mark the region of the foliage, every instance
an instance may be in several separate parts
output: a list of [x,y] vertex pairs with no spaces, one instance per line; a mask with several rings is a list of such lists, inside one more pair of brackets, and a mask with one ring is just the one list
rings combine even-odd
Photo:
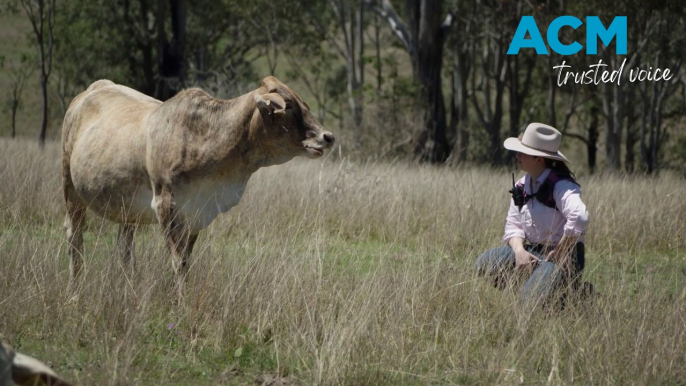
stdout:
[[[624,1],[617,4],[594,0],[579,2],[529,2],[518,0],[507,2],[443,2],[443,13],[453,12],[455,19],[445,41],[441,79],[446,108],[448,146],[467,146],[452,162],[507,163],[510,158],[502,148],[502,139],[521,131],[530,121],[550,122],[565,133],[564,147],[575,163],[595,172],[609,167],[630,172],[653,172],[673,164],[664,155],[679,137],[676,122],[685,115],[683,56],[686,32],[683,6],[677,1]],[[178,87],[200,86],[218,97],[227,98],[253,89],[265,75],[275,74],[304,96],[322,122],[338,133],[345,150],[362,158],[384,156],[415,157],[408,139],[421,132],[427,104],[418,102],[422,83],[414,75],[412,58],[387,21],[371,10],[391,4],[402,22],[411,27],[415,1],[364,0],[363,27],[364,51],[357,65],[364,68],[364,84],[354,84],[362,76],[351,77],[345,33],[350,35],[358,0],[301,1],[279,6],[265,0],[186,1],[184,75]],[[52,110],[52,126],[57,128],[71,98],[96,79],[107,78],[155,96],[160,80],[161,37],[172,37],[166,0],[124,0],[112,1],[60,0],[57,5],[55,72],[49,96],[62,108]],[[674,82],[656,88],[649,82],[615,85],[556,85],[557,73],[552,67],[564,61],[578,72],[601,59],[615,69],[624,58],[613,55],[614,42],[598,55],[548,56],[535,55],[525,51],[514,58],[503,55],[522,14],[534,15],[543,34],[550,22],[561,14],[574,15],[585,21],[585,15],[597,15],[606,23],[618,14],[628,16],[629,53],[625,70],[655,66],[673,69]],[[575,39],[585,46],[585,24],[575,30],[565,27],[559,35],[565,45]],[[26,97],[19,122],[35,120],[38,104],[30,92]],[[16,0],[2,1],[0,17],[22,17]],[[19,132],[32,131],[33,124],[18,127]],[[28,45],[19,41],[19,51],[30,52]],[[360,112],[364,107],[360,128],[356,128]],[[459,67],[465,78],[460,80]]]

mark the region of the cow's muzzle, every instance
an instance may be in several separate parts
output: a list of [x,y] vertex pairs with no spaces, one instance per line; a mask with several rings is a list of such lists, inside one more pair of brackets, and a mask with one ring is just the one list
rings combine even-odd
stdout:
[[309,138],[304,141],[304,147],[308,154],[312,158],[317,158],[323,155],[324,150],[332,147],[335,142],[335,138],[331,132],[327,131],[322,131],[318,134],[313,131],[309,131],[307,137]]
[[322,140],[322,141],[325,145],[327,148],[332,147],[335,141],[335,137],[334,136],[331,132],[325,131],[321,134]]

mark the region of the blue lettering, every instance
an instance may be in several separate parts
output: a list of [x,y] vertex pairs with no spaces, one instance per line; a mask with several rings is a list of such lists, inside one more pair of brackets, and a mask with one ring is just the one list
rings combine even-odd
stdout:
[[[599,38],[607,47],[616,37],[616,55],[627,55],[627,16],[616,16],[607,30],[597,16],[588,16],[586,20],[587,26],[587,40],[586,54],[597,55],[597,42]],[[543,39],[533,16],[523,16],[520,21],[507,52],[508,55],[517,55],[522,48],[535,48],[537,55],[548,55],[546,44]],[[584,23],[574,16],[560,16],[553,20],[549,26],[546,34],[549,46],[555,52],[561,55],[573,55],[582,50],[583,46],[575,40],[570,45],[562,44],[559,39],[559,32],[562,27],[569,26],[575,30]],[[530,38],[525,38],[528,31]]]
[[552,21],[548,29],[547,34],[548,44],[552,50],[561,55],[571,55],[580,51],[584,47],[576,41],[569,45],[562,44],[559,40],[559,31],[562,26],[570,26],[575,30],[583,24],[578,18],[571,16],[561,16]]
[[[508,55],[516,55],[521,48],[535,48],[538,55],[547,55],[548,53],[544,42],[533,16],[523,16],[521,19],[512,41],[507,52]],[[529,32],[531,39],[525,39],[526,35],[526,32]]]
[[606,47],[611,43],[612,39],[616,36],[616,54],[621,55],[627,55],[627,16],[621,16],[615,17],[613,21],[607,29],[605,29],[603,24],[597,16],[589,16],[587,19],[587,54],[593,55],[597,54],[597,39],[600,38]]

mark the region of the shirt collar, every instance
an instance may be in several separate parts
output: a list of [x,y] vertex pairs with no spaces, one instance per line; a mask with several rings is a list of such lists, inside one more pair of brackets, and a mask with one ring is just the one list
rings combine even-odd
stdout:
[[[544,171],[533,184],[536,191],[538,191],[538,189],[545,181],[551,172],[551,168],[546,168]],[[528,173],[526,176],[525,183],[525,190],[527,187],[529,192],[535,193],[533,188],[531,186],[531,177]]]

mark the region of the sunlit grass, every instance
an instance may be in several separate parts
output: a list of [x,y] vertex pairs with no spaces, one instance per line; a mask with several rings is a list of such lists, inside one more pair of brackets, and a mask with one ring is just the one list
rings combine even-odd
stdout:
[[402,164],[354,163],[346,159],[300,160],[261,170],[252,178],[240,204],[202,232],[194,253],[185,304],[174,306],[172,266],[157,225],[142,227],[136,236],[137,262],[135,275],[127,275],[116,252],[116,226],[90,215],[85,240],[85,270],[78,299],[67,293],[68,265],[64,233],[58,144],[49,142],[41,153],[33,142],[0,140],[0,331],[17,349],[46,361],[66,378],[78,384],[251,384],[261,374],[277,374],[304,384],[517,384],[521,383],[588,384],[678,384],[686,382],[686,275],[686,205],[682,197],[686,184],[683,179],[607,176],[584,177],[580,180],[592,218],[587,237],[587,278],[601,293],[595,301],[572,307],[557,315],[526,314],[517,309],[517,291],[500,292],[474,277],[473,260],[484,250],[500,244],[508,198],[509,173],[477,168],[440,168]]

